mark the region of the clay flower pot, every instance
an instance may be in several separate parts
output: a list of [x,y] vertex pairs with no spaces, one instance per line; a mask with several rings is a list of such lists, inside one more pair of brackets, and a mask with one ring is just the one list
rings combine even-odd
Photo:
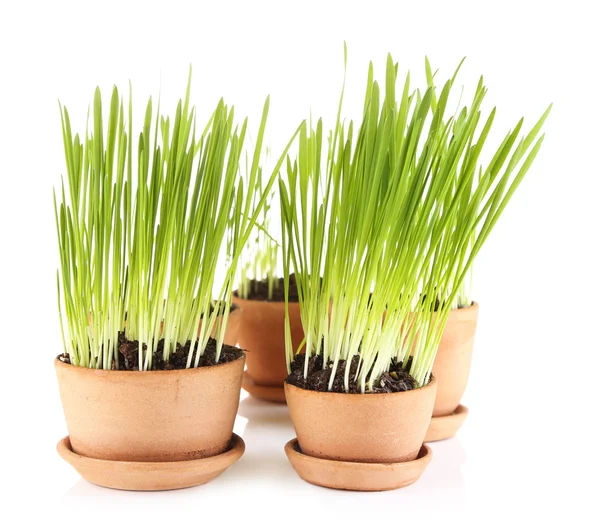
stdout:
[[310,391],[285,383],[285,390],[288,406],[297,437],[286,445],[286,452],[295,469],[302,478],[314,484],[334,488],[367,491],[400,488],[416,481],[429,462],[432,453],[423,443],[433,409],[437,385],[436,379],[432,377],[428,385],[411,391],[385,394],[351,394]]
[[[283,385],[288,374],[285,353],[285,302],[248,300],[233,296],[233,303],[240,307],[241,311],[239,322],[237,341],[238,346],[246,351],[246,369],[242,386],[253,396],[270,401],[285,402],[285,395]],[[292,340],[293,348],[297,348],[304,338],[298,303],[289,303],[289,310]]]
[[437,378],[438,385],[432,420],[425,439],[428,442],[444,439],[454,436],[466,418],[469,410],[460,403],[467,385],[471,363],[475,335],[479,309],[479,304],[474,301],[470,307],[452,310],[449,315],[436,356],[433,367],[433,375]]
[[[208,481],[232,464],[243,453],[243,440],[231,438],[238,405],[244,362],[242,356],[234,361],[212,366],[180,370],[139,372],[133,371],[97,370],[73,366],[55,359],[55,366],[61,399],[69,434],[67,448],[71,455],[61,454],[77,468],[83,458],[98,471],[95,477],[85,475],[86,469],[77,470],[89,480],[109,487],[139,490],[152,490],[190,486]],[[160,463],[162,468],[148,469],[143,483],[133,474],[147,463]],[[185,476],[173,478],[173,468],[183,469]],[[228,464],[214,460],[222,455]],[[207,469],[214,473],[206,478]]]

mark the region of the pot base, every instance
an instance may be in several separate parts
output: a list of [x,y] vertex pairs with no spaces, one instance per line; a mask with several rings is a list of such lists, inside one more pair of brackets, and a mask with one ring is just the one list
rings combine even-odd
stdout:
[[57,451],[83,478],[92,483],[105,487],[124,490],[149,491],[168,490],[186,488],[203,484],[217,477],[242,456],[245,449],[245,443],[239,436],[233,434],[229,450],[221,454],[207,458],[184,461],[162,462],[140,462],[104,460],[85,457],[74,452],[71,447],[69,436],[60,440],[57,445]]
[[242,386],[248,393],[256,398],[272,402],[282,403],[286,403],[284,388],[282,383],[281,387],[260,385],[256,383],[246,370],[243,375]]
[[431,442],[438,441],[454,437],[462,425],[468,414],[468,408],[463,405],[459,405],[453,413],[447,416],[432,417],[430,424],[425,437],[425,442]]
[[332,460],[317,458],[304,454],[299,447],[297,437],[285,444],[285,452],[294,469],[303,480],[313,484],[329,488],[359,491],[383,491],[401,488],[416,482],[431,460],[432,456],[432,451],[427,445],[423,444],[416,459],[412,461],[395,463],[363,463]]

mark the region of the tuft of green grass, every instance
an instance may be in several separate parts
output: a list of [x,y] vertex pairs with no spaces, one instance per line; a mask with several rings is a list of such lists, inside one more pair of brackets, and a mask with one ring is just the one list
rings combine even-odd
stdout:
[[[150,370],[159,341],[163,340],[163,359],[168,360],[177,347],[191,341],[187,367],[196,367],[213,332],[217,341],[217,362],[220,355],[230,307],[233,282],[242,250],[260,216],[294,137],[289,142],[268,178],[261,179],[259,163],[269,107],[269,97],[265,102],[252,156],[253,160],[248,179],[243,184],[239,170],[248,123],[236,124],[233,107],[220,100],[202,132],[197,133],[195,108],[190,103],[191,69],[185,96],[170,115],[162,114],[149,98],[141,129],[134,137],[131,86],[127,106],[115,86],[111,96],[106,127],[100,90],[96,88],[91,116],[83,138],[73,133],[67,108],[60,105],[67,172],[67,182],[62,181],[59,194],[54,196],[60,263],[57,280],[64,349],[72,364],[85,367],[110,369],[119,367],[118,351],[119,333],[139,342],[139,370]],[[217,271],[224,250],[227,263],[220,291],[213,297]]]
[[[277,277],[277,269],[279,244],[270,233],[271,227],[271,221],[274,210],[276,186],[268,193],[268,197],[258,221],[255,226],[248,243],[244,246],[239,263],[239,284],[237,293],[240,298],[247,299],[256,288],[259,282],[266,281],[268,286],[268,299],[273,299],[273,292],[279,287],[279,281]],[[263,170],[259,167],[257,181],[254,191],[254,198],[257,202],[264,192]]]
[[[388,54],[385,83],[380,87],[370,63],[362,120],[358,126],[341,120],[343,88],[336,121],[324,144],[323,121],[302,126],[296,160],[287,160],[286,173],[279,178],[282,216],[284,275],[295,272],[305,340],[299,349],[292,349],[288,315],[286,330],[287,366],[303,346],[307,356],[323,355],[323,367],[331,367],[330,390],[339,362],[360,358],[357,372],[350,378],[350,366],[345,367],[345,389],[355,380],[363,392],[370,391],[395,359],[403,363],[420,387],[429,381],[435,355],[450,310],[460,296],[473,261],[541,147],[543,137],[540,132],[550,107],[528,133],[521,138],[523,119],[508,133],[485,168],[478,163],[497,110],[483,117],[481,106],[487,91],[481,79],[470,102],[452,113],[448,105],[460,66],[451,78],[436,87],[428,60],[426,64],[427,85],[422,89],[412,89],[410,73],[406,75],[397,90],[398,66]],[[305,378],[309,361],[305,359]]]

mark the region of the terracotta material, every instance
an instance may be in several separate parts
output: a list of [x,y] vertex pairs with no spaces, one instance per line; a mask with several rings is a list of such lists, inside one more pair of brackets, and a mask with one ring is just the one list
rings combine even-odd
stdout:
[[432,419],[426,434],[425,442],[431,442],[438,441],[452,437],[455,435],[464,422],[468,414],[468,408],[460,404],[451,415],[434,417]]
[[432,450],[426,445],[422,445],[416,459],[411,461],[392,463],[369,463],[338,461],[317,458],[304,454],[298,445],[298,439],[293,439],[285,445],[285,452],[293,467],[301,478],[310,483],[330,488],[360,491],[379,491],[397,489],[414,483],[420,476],[431,460]]
[[95,459],[79,455],[73,452],[70,441],[68,436],[59,441],[57,448],[60,455],[77,470],[80,475],[88,481],[109,488],[144,491],[165,490],[184,488],[203,484],[218,476],[242,456],[246,445],[238,435],[234,434],[226,451],[221,454],[205,458],[185,461],[155,462],[132,462]]
[[[288,375],[285,354],[285,302],[275,302],[246,300],[234,297],[233,302],[242,308],[237,341],[239,347],[247,351],[246,357],[247,363],[247,373],[254,385],[283,388],[283,384]],[[298,303],[289,303],[289,310],[293,348],[297,348],[304,338]],[[262,397],[259,392],[254,391],[258,397]]]
[[200,459],[221,454],[228,448],[238,407],[243,370],[245,361],[243,357],[232,362],[194,369],[144,372],[96,370],[64,364],[56,358],[55,365],[61,397],[73,452],[88,458],[122,461],[150,462],[154,461],[167,462]]
[[411,391],[386,394],[352,394],[309,391],[285,383],[285,391],[290,414],[300,446],[304,454],[314,457],[333,460],[369,463],[395,463],[415,460],[419,454],[432,414],[437,385],[436,379],[432,378],[428,385]]
[[251,395],[262,400],[280,403],[286,403],[285,394],[283,387],[277,386],[265,386],[256,384],[246,371],[243,376],[242,387]]
[[467,385],[470,368],[479,307],[477,303],[473,303],[470,307],[454,310],[450,312],[441,340],[433,367],[433,375],[437,378],[438,386],[433,415],[435,417],[452,415],[459,405]]
[[224,337],[224,343],[231,346],[235,346],[237,344],[239,333],[239,329],[241,321],[242,315],[242,309],[238,306],[239,307],[230,311]]

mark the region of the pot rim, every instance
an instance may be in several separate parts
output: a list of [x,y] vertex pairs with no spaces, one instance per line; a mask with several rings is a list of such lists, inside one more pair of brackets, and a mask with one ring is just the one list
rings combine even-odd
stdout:
[[479,307],[479,303],[476,301],[472,301],[470,305],[465,307],[451,309],[451,312],[468,311],[476,309],[480,308]]
[[227,366],[234,367],[241,360],[245,362],[246,357],[243,349],[237,349],[243,352],[241,356],[232,361],[208,366],[182,369],[164,370],[150,370],[144,371],[122,370],[111,370],[99,369],[77,366],[62,362],[59,358],[60,354],[54,360],[54,365],[56,369],[73,370],[74,373],[85,374],[96,377],[101,376],[109,376],[112,378],[120,377],[124,378],[139,377],[156,377],[157,373],[176,375],[177,374],[195,374],[210,373],[210,369],[217,369],[221,370]]
[[472,301],[470,306],[450,310],[450,315],[454,317],[469,318],[478,316],[479,307],[479,303],[475,301]]
[[288,383],[286,378],[284,385],[284,389],[286,390],[302,392],[313,397],[324,396],[328,396],[329,399],[348,399],[358,397],[371,399],[372,398],[376,399],[387,398],[399,395],[415,395],[427,389],[434,388],[437,386],[437,380],[432,374],[429,383],[421,387],[406,391],[385,393],[364,393],[355,394],[351,393],[329,392],[324,392],[305,389]]
[[230,317],[233,315],[239,315],[242,311],[243,310],[241,306],[238,304],[233,303],[233,301],[232,301],[229,312],[228,317]]

